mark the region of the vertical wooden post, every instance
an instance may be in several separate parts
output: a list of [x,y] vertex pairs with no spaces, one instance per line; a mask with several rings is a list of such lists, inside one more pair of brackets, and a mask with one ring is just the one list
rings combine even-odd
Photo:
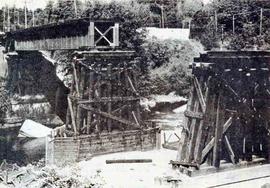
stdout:
[[[186,162],[192,162],[192,161],[194,157],[195,142],[197,137],[199,122],[200,121],[196,119],[192,119],[191,122],[190,131],[188,147],[187,154]],[[191,111],[198,112],[199,108],[199,101],[198,98],[195,102],[194,107],[195,108]]]
[[80,82],[80,97],[83,98],[84,96],[85,91],[84,90],[85,86],[86,74],[85,70],[86,71],[84,66],[81,66],[81,71],[80,80],[79,84]]
[[75,83],[76,93],[77,96],[80,96],[79,83],[77,74],[77,70],[75,64],[75,62],[72,63],[73,69],[73,74]]
[[[214,136],[215,135],[215,131],[216,123],[215,125],[217,112],[216,110],[217,102],[217,95],[214,94],[212,97],[213,100],[210,105],[212,106],[210,106],[210,110],[209,125],[210,125],[208,131],[208,135],[206,140],[206,144],[209,143]],[[207,157],[207,164],[211,166],[212,164],[213,166],[213,151],[210,151]]]
[[[102,77],[101,76],[101,68],[102,70],[101,64],[99,64],[97,70],[98,68],[97,84],[97,94],[98,94],[97,98],[100,99],[102,97],[101,82]],[[99,115],[97,115],[97,119],[96,132],[99,134],[101,130],[101,116]],[[99,103],[97,103],[97,107],[98,111],[101,111],[101,104]]]
[[[183,124],[184,125],[181,132],[181,139],[179,143],[177,156],[177,160],[180,161],[184,161],[184,160],[186,156],[187,147],[188,141],[188,137],[189,125],[191,121],[190,120],[188,117],[185,117],[185,120]],[[190,92],[190,94],[187,106],[187,110],[189,110],[193,109],[194,102],[195,100],[194,96],[195,94],[195,89],[193,85]]]
[[[94,72],[91,70],[89,77],[89,100],[92,100],[93,98],[94,93],[93,95],[94,90],[93,92],[94,80]],[[90,128],[92,120],[92,112],[90,111],[88,111],[87,118],[87,134],[90,134]],[[92,107],[91,102],[90,105],[89,103],[90,107]]]
[[[69,105],[68,105],[66,117],[66,125],[68,125],[72,122],[70,122],[71,118],[71,116],[70,118],[71,114],[70,110]],[[74,81],[75,83],[74,78],[74,77],[73,75],[72,80],[70,91],[70,95],[73,95],[74,89],[74,83],[75,85]],[[69,99],[69,96],[68,97]]]
[[213,165],[217,168],[219,168],[220,164],[222,147],[223,128],[224,121],[223,120],[225,114],[224,113],[224,106],[223,93],[223,89],[220,89],[218,101],[217,111],[216,120],[215,137],[214,147],[213,152]]
[[[198,135],[198,131],[202,121],[198,119],[193,118],[191,121],[190,132],[189,139],[190,137],[189,147],[187,157],[187,162],[191,162],[193,161],[195,156],[194,155],[196,144],[197,137]],[[194,77],[194,81],[195,91],[195,96],[197,96],[197,98],[194,104],[193,112],[199,112],[200,109],[201,109],[202,112],[202,106],[200,107],[200,100],[199,98],[200,94],[199,94],[197,89],[195,88],[202,88],[200,87],[200,83],[202,83],[203,79],[201,76],[200,81],[200,82],[195,83],[196,77]]]
[[89,46],[93,48],[94,46],[95,48],[95,41],[94,37],[95,29],[94,22],[90,22],[89,31]]
[[[78,82],[77,80],[79,86],[78,91],[79,91],[78,95],[78,99],[83,99],[84,94],[85,78],[85,70],[84,66],[80,66],[79,69],[80,71],[79,72],[78,79],[79,77]],[[83,109],[77,104],[76,103],[77,107],[77,129],[80,134],[81,129],[83,126],[83,119],[82,115],[83,113]]]
[[[117,88],[117,95],[120,96],[122,95],[121,89],[122,91],[121,73],[122,71],[121,70],[122,68],[120,64],[118,64],[117,69],[118,69],[117,72],[118,70],[117,79],[118,84],[116,85],[118,85]],[[119,116],[121,119],[122,115],[122,109],[120,109],[119,112]],[[121,128],[122,126],[122,124],[120,123]]]
[[[108,92],[107,96],[111,99],[112,95],[112,82],[111,84],[112,78],[112,64],[108,64],[107,69],[108,84],[107,89],[108,89],[107,92]],[[110,132],[112,131],[112,121],[110,118],[107,120],[108,132]],[[112,103],[113,102],[109,101],[107,106],[108,110],[107,108],[109,114],[113,113],[112,112]]]
[[73,110],[73,106],[71,101],[69,97],[68,98],[68,106],[70,111],[72,123],[74,132],[75,132],[75,135],[77,135],[77,128],[75,120],[75,115]]
[[262,29],[263,15],[263,8],[261,8],[260,11],[260,31],[259,35],[262,35]]
[[119,46],[119,23],[115,23],[114,28],[113,32],[114,30],[113,37],[113,43],[114,47],[117,46]]
[[[128,79],[128,75],[129,77],[128,73],[127,66],[128,65],[124,64],[124,76],[125,74],[124,79],[125,87],[126,93],[125,91],[125,96],[129,96],[130,94],[129,89],[130,85]],[[131,106],[130,102],[126,102],[128,103],[127,106],[127,111],[126,109],[127,115],[127,119],[130,120],[132,119],[131,112]]]
[[199,127],[198,134],[196,142],[195,155],[195,161],[199,164],[201,163],[202,151],[206,141],[207,137],[208,133],[209,135],[208,128],[210,125],[210,119],[212,108],[212,107],[211,103],[214,101],[211,95],[211,86],[212,82],[210,77],[207,82],[206,90],[205,95],[206,108],[204,116],[201,122]]

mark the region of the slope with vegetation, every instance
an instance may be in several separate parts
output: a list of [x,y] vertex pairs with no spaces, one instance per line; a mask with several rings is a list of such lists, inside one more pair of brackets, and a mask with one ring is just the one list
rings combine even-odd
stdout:
[[[246,0],[221,0],[219,1],[215,1],[209,4],[199,11],[196,12],[193,16],[192,26],[193,28],[193,37],[200,40],[204,45],[208,49],[219,47],[221,42],[222,36],[222,26],[223,28],[223,41],[224,45],[229,49],[238,50],[251,48],[255,46],[260,49],[269,49],[270,35],[269,27],[270,27],[270,1]],[[262,9],[262,15],[260,14]]]

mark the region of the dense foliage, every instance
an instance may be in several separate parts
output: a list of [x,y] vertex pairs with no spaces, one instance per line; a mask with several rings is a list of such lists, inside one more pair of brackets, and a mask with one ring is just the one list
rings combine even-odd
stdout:
[[189,93],[189,88],[191,81],[191,72],[188,68],[189,64],[193,62],[193,57],[198,56],[200,52],[204,51],[202,45],[198,42],[191,40],[192,41],[169,40],[161,41],[157,39],[145,43],[144,47],[146,50],[146,57],[148,58],[149,70],[149,81],[148,86],[146,91],[150,94],[167,94],[171,92],[175,92],[180,95],[185,96]]
[[[222,0],[215,3],[212,3],[203,9],[197,12],[196,13],[193,18],[193,33],[194,37],[202,41],[202,43],[207,47],[205,48],[210,49],[221,46],[222,32],[222,27],[224,28],[223,33],[224,36],[223,41],[223,45],[230,49],[234,49],[239,50],[241,49],[257,47],[261,49],[265,49],[269,48],[269,42],[270,12],[268,8],[270,7],[270,3],[268,2],[261,3],[260,1],[252,0]],[[260,21],[261,17],[260,14],[261,8],[263,8],[262,27],[261,34],[260,31]],[[234,19],[234,23],[235,29],[233,33],[233,17]],[[215,12],[216,12],[217,22],[216,26]]]

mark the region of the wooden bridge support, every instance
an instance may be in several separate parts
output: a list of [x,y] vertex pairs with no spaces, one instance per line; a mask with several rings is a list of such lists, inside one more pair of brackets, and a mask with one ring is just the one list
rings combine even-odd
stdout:
[[[136,72],[136,64],[130,62],[133,54],[132,52],[115,51],[114,52],[100,51],[89,51],[85,52],[79,52],[75,53],[73,63],[73,78],[71,92],[68,98],[69,104],[68,113],[66,124],[73,130],[76,135],[106,132],[111,132],[117,130],[122,130],[142,129],[144,124],[141,119],[140,104],[140,100],[135,81],[137,80],[138,72]],[[101,59],[101,54],[103,58]]]
[[193,81],[190,96],[185,114],[185,121],[180,140],[178,152],[177,161],[172,162],[174,166],[179,166],[189,171],[194,171],[194,165],[200,169],[200,165],[205,163],[217,169],[220,169],[222,161],[238,165],[243,161],[247,161],[251,162],[258,158],[269,159],[268,155],[269,151],[268,147],[269,143],[268,131],[270,99],[269,70],[267,62],[270,60],[270,53],[262,52],[209,52],[206,54],[202,54],[200,58],[196,58],[192,67],[193,73]]

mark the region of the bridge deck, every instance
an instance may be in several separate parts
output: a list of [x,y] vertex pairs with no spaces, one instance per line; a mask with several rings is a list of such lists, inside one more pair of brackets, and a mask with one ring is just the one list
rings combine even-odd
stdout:
[[19,51],[51,50],[62,50],[86,48],[114,48],[119,46],[119,24],[111,21],[105,21],[101,20],[97,21],[93,21],[87,18],[77,19],[71,20],[61,23],[50,24],[16,31],[11,32],[7,34],[9,41],[9,46],[14,45],[14,50]]

